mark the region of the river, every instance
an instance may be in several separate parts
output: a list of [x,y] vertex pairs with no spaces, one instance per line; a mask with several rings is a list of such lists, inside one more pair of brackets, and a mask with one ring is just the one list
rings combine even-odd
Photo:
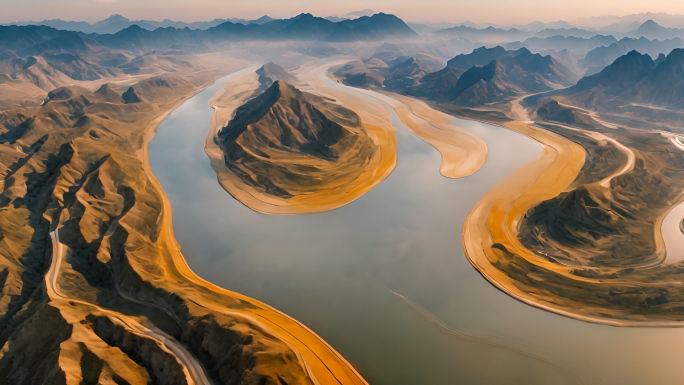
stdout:
[[[464,218],[481,197],[513,170],[541,153],[541,147],[530,138],[496,126],[454,118],[453,122],[475,133],[489,146],[488,162],[474,175],[460,179],[446,179],[439,174],[440,153],[410,133],[387,104],[398,139],[398,165],[392,174],[373,190],[342,208],[325,213],[289,216],[272,216],[254,212],[233,199],[218,183],[203,148],[213,111],[207,101],[234,75],[223,79],[185,102],[162,122],[150,144],[150,164],[172,205],[174,233],[191,268],[200,276],[216,284],[267,303],[306,324],[349,360],[371,385],[518,384],[681,384],[684,373],[680,360],[684,353],[684,329],[622,328],[588,323],[553,314],[519,302],[491,286],[467,261],[460,245]],[[327,85],[373,98],[358,91],[325,79]]]

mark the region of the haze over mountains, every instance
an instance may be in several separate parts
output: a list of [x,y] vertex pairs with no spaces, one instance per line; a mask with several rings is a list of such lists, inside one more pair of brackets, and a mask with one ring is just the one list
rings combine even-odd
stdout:
[[58,29],[87,33],[96,33],[101,34],[118,32],[133,25],[136,25],[144,29],[151,30],[168,27],[198,29],[204,30],[216,26],[225,22],[244,24],[264,24],[275,19],[266,15],[254,20],[249,20],[234,18],[215,19],[210,21],[186,22],[178,21],[174,21],[167,19],[161,21],[145,20],[131,20],[118,14],[115,14],[105,19],[91,24],[84,21],[66,21],[57,19],[38,21],[30,21],[6,23],[1,25],[14,25],[22,26],[33,25],[43,25]]
[[[188,23],[177,21],[131,20],[120,15],[115,15],[95,23],[55,20],[8,23],[3,25],[31,26],[42,25],[60,30],[75,31],[86,38],[114,48],[146,50],[153,49],[180,48],[195,51],[205,50],[204,44],[219,41],[270,40],[311,40],[333,42],[415,38],[419,34],[425,39],[432,41],[447,39],[449,45],[463,53],[483,45],[491,47],[497,45],[513,50],[524,47],[533,52],[544,53],[560,52],[565,49],[572,55],[583,56],[593,50],[620,42],[619,47],[613,47],[606,53],[598,54],[578,66],[590,72],[595,72],[621,54],[637,49],[656,57],[680,46],[678,39],[684,39],[684,18],[668,17],[657,14],[643,14],[627,16],[615,20],[630,20],[630,23],[615,22],[596,28],[561,21],[546,23],[537,22],[509,27],[483,26],[468,22],[457,25],[446,23],[407,23],[394,16],[381,13],[369,16],[372,10],[365,10],[340,17],[317,17],[310,14],[302,14],[289,19],[276,19],[266,16],[253,20],[230,18]],[[642,42],[642,37],[652,42]],[[683,23],[675,24],[680,18]],[[346,17],[359,17],[352,20]],[[628,39],[640,41],[635,43]]]
[[651,106],[674,110],[678,110],[684,107],[684,49],[676,49],[657,63],[648,55],[632,51],[620,57],[607,67],[597,74],[583,78],[574,86],[557,95],[564,96],[575,104],[596,110],[608,110],[628,107],[632,105]]
[[[347,20],[336,22],[306,14],[302,14],[291,19],[281,20],[271,20],[262,24],[255,23],[245,24],[227,21],[205,30],[185,28],[165,27],[151,31],[134,24],[112,34],[87,34],[58,30],[44,26],[10,26],[0,27],[0,47],[13,47],[27,51],[39,44],[61,45],[67,42],[71,46],[77,45],[84,46],[87,42],[91,45],[104,45],[112,48],[143,51],[172,48],[187,48],[200,51],[205,43],[219,43],[225,41],[265,40],[270,41],[293,40],[318,41],[370,41],[382,39],[411,38],[419,36],[400,19],[394,16],[380,13],[370,17],[365,16],[354,20]],[[61,39],[51,41],[56,35]]]
[[[389,41],[366,54],[367,59],[350,62],[338,71],[337,75],[350,85],[383,87],[420,96],[470,105],[489,103],[524,93],[538,93],[572,86],[579,78],[599,73],[621,56],[633,50],[649,55],[655,66],[664,62],[672,50],[684,46],[684,29],[662,26],[652,19],[620,27],[615,23],[600,29],[579,28],[566,22],[536,23],[515,26],[507,29],[491,26],[483,28],[473,24],[445,28],[420,36],[404,21],[392,15],[380,13],[355,19],[318,17],[303,13],[290,19],[275,19],[265,16],[256,20],[224,19],[196,23],[135,21],[117,15],[93,24],[53,20],[40,23],[80,30],[80,32],[58,29],[44,25],[0,26],[0,64],[11,77],[29,79],[48,92],[60,76],[50,76],[51,83],[43,80],[43,74],[57,71],[74,80],[92,80],[119,74],[139,74],[151,65],[162,65],[164,60],[173,61],[173,52],[209,52],[219,45],[247,41],[298,41],[316,43],[302,49],[310,56],[323,57],[343,53],[334,43]],[[361,14],[373,12],[365,9]]]
[[[301,214],[336,209],[367,193],[396,169],[407,184],[390,181],[374,192],[396,199],[359,200],[362,215],[376,202],[403,203],[407,186],[433,192],[427,171],[439,164],[419,138],[442,154],[441,176],[457,179],[477,172],[492,184],[509,173],[484,165],[488,159],[510,169],[528,162],[533,154],[500,127],[480,126],[470,132],[449,115],[501,125],[543,145],[543,155],[522,167],[489,194],[485,184],[474,191],[486,200],[465,219],[462,243],[471,252],[483,252],[475,268],[490,265],[512,290],[530,290],[531,303],[606,319],[642,321],[646,316],[683,319],[669,307],[684,304],[684,264],[661,269],[662,286],[649,273],[661,262],[653,235],[661,213],[684,199],[684,157],[679,112],[684,105],[684,36],[680,28],[649,19],[589,28],[564,22],[540,23],[506,27],[407,23],[392,15],[364,10],[348,17],[318,17],[305,13],[289,19],[219,19],[198,23],[134,21],[116,15],[96,24],[48,20],[45,25],[0,25],[0,160],[7,170],[0,193],[0,242],[12,262],[0,267],[0,289],[14,297],[0,306],[0,335],[0,377],[16,383],[66,383],[43,380],[59,371],[125,372],[127,383],[190,383],[175,363],[166,371],[152,370],[160,358],[174,358],[163,346],[176,340],[196,361],[218,385],[341,383],[358,375],[326,345],[298,323],[231,294],[217,293],[189,273],[171,233],[171,217],[159,214],[168,206],[148,167],[146,145],[167,113],[182,104],[174,132],[159,126],[158,134],[174,136],[177,143],[159,142],[172,175],[208,154],[220,184],[235,198],[260,213]],[[328,237],[307,226],[301,242],[287,236],[263,249],[272,262],[289,243],[309,246]],[[277,292],[283,268],[264,275],[270,264],[261,262],[248,285],[266,283]],[[155,326],[171,336],[156,339],[132,337],[130,325]],[[393,246],[420,222],[408,217],[397,238],[381,229],[379,236]],[[234,229],[252,220],[240,214],[233,228],[220,221],[196,228]],[[197,159],[179,150],[207,139]],[[452,205],[454,194],[445,194],[434,212]],[[223,199],[194,212],[201,216],[226,203]],[[341,317],[355,342],[360,328]],[[123,312],[116,316],[91,307],[90,302]],[[432,364],[425,375],[404,377],[414,383],[432,377]],[[315,376],[313,371],[337,370],[343,375]],[[376,365],[378,354],[371,354],[364,372]],[[288,329],[260,327],[262,319]],[[58,327],[39,332],[46,319]],[[408,268],[406,278],[413,285],[415,269]],[[250,270],[242,264],[232,271],[239,275]],[[349,219],[359,224],[355,211],[347,210]],[[452,211],[444,211],[444,218],[453,223]],[[338,82],[368,90],[351,90]],[[380,284],[381,295],[393,296]],[[678,281],[668,279],[676,268]],[[396,119],[418,138],[412,138]],[[530,259],[519,257],[530,249]],[[324,254],[332,247],[321,243]]]
[[[267,16],[251,21],[239,19],[216,19],[212,21],[188,23],[165,20],[160,22],[143,20],[132,21],[119,15],[114,15],[107,19],[91,25],[85,22],[66,22],[59,20],[52,20],[40,22],[8,23],[4,26],[32,26],[41,25],[63,30],[78,32],[97,38],[98,35],[114,35],[111,40],[128,36],[134,31],[144,31],[137,34],[159,40],[161,34],[169,38],[185,36],[199,39],[221,35],[239,39],[274,40],[293,39],[339,41],[372,40],[394,37],[403,38],[417,36],[403,21],[392,15],[380,13],[370,16],[364,16],[351,20],[346,19],[334,21],[308,14],[301,14],[289,19],[273,19]],[[141,35],[147,32],[155,32],[145,35]]]
[[526,93],[542,92],[566,87],[575,84],[578,75],[551,56],[531,52],[525,48],[513,51],[498,46],[491,48],[481,47],[468,54],[460,54],[449,60],[444,68],[437,70],[426,57],[414,57],[401,61],[389,61],[390,65],[380,66],[381,59],[375,56],[365,62],[354,62],[340,68],[336,73],[347,84],[358,86],[383,86],[393,90],[434,100],[470,106],[502,101]]

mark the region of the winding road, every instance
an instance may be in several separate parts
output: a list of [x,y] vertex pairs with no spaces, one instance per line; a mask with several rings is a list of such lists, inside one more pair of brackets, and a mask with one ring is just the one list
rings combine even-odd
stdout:
[[[188,384],[199,385],[208,385],[212,384],[202,366],[186,348],[171,336],[156,328],[151,328],[144,326],[133,317],[109,310],[82,300],[70,298],[60,290],[58,282],[60,275],[60,269],[65,253],[65,246],[59,240],[58,229],[49,233],[53,244],[52,260],[45,278],[47,293],[52,301],[66,301],[92,307],[105,314],[114,322],[125,328],[132,333],[147,338],[155,340],[162,349],[174,356],[182,367]],[[149,306],[151,305],[137,300],[133,302]],[[121,295],[124,299],[131,300],[130,297]]]

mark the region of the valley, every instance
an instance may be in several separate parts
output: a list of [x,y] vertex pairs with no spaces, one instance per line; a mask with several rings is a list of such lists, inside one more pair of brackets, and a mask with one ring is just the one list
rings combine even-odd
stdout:
[[507,26],[406,22],[390,13],[372,12],[351,17],[318,17],[306,12],[290,18],[228,18],[191,22],[114,16],[98,22],[52,20],[0,24],[0,265],[0,382],[23,384],[440,384],[457,382],[479,384],[677,384],[682,374],[676,362],[684,346],[678,327],[682,326],[684,167],[680,108],[684,102],[684,35],[674,15],[646,14],[603,21],[549,22]]

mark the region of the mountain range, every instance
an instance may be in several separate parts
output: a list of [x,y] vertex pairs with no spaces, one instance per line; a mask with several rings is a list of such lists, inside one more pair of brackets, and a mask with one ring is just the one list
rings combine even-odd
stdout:
[[425,76],[416,90],[416,94],[433,99],[467,105],[483,104],[501,100],[523,93],[540,92],[559,88],[573,84],[577,76],[569,69],[549,55],[544,56],[531,52],[525,48],[513,51],[498,46],[491,48],[481,47],[468,54],[459,55],[448,61],[445,68]]
[[575,73],[551,56],[531,52],[525,48],[517,50],[507,50],[500,46],[491,48],[481,47],[468,54],[460,54],[448,61],[445,66],[433,58],[424,54],[398,60],[387,54],[375,54],[364,62],[358,60],[348,63],[337,70],[334,74],[348,85],[370,87],[384,87],[402,93],[418,96],[437,101],[470,106],[503,101],[526,93],[541,92],[563,88],[574,84],[578,77]]
[[564,97],[575,105],[598,110],[609,110],[634,105],[678,110],[684,107],[684,49],[676,49],[656,63],[649,55],[632,51],[620,57],[607,67],[598,73],[581,79],[576,85],[556,94]]
[[16,22],[0,24],[5,26],[14,25],[20,26],[37,25],[42,25],[58,29],[86,33],[110,34],[118,32],[133,25],[136,25],[144,29],[151,30],[162,28],[172,27],[181,29],[185,28],[205,30],[227,22],[243,24],[264,24],[275,19],[266,15],[254,20],[249,20],[234,18],[215,19],[210,21],[186,22],[178,21],[174,21],[167,19],[161,21],[147,20],[131,20],[118,14],[115,14],[105,19],[91,24],[84,21],[66,21],[58,19],[45,20],[41,21],[30,21]]
[[168,27],[158,28],[151,31],[134,24],[113,34],[84,33],[60,30],[45,26],[0,26],[0,49],[10,50],[19,56],[23,56],[47,49],[52,49],[58,52],[77,53],[79,47],[84,49],[86,45],[102,45],[112,48],[142,52],[172,48],[188,49],[192,51],[202,50],[205,44],[230,41],[265,40],[272,41],[293,40],[316,41],[371,41],[385,39],[405,39],[419,36],[400,19],[392,15],[380,13],[375,15],[336,22],[306,14],[302,14],[290,19],[271,20],[261,24],[256,23],[244,24],[227,21],[205,30],[185,28]]
[[613,30],[630,31],[647,21],[652,20],[657,23],[664,26],[674,28],[684,26],[684,15],[680,15],[667,13],[656,13],[649,12],[620,16],[605,16],[581,18],[572,21],[572,24],[586,28],[593,28],[599,30]]
[[586,69],[585,75],[591,75],[600,71],[604,68],[609,65],[619,57],[624,55],[633,50],[649,55],[653,58],[657,58],[671,52],[674,49],[684,47],[684,42],[681,38],[676,38],[660,41],[655,39],[651,40],[644,37],[636,39],[626,37],[618,41],[607,46],[602,46],[595,48],[587,53],[578,63],[580,67]]

